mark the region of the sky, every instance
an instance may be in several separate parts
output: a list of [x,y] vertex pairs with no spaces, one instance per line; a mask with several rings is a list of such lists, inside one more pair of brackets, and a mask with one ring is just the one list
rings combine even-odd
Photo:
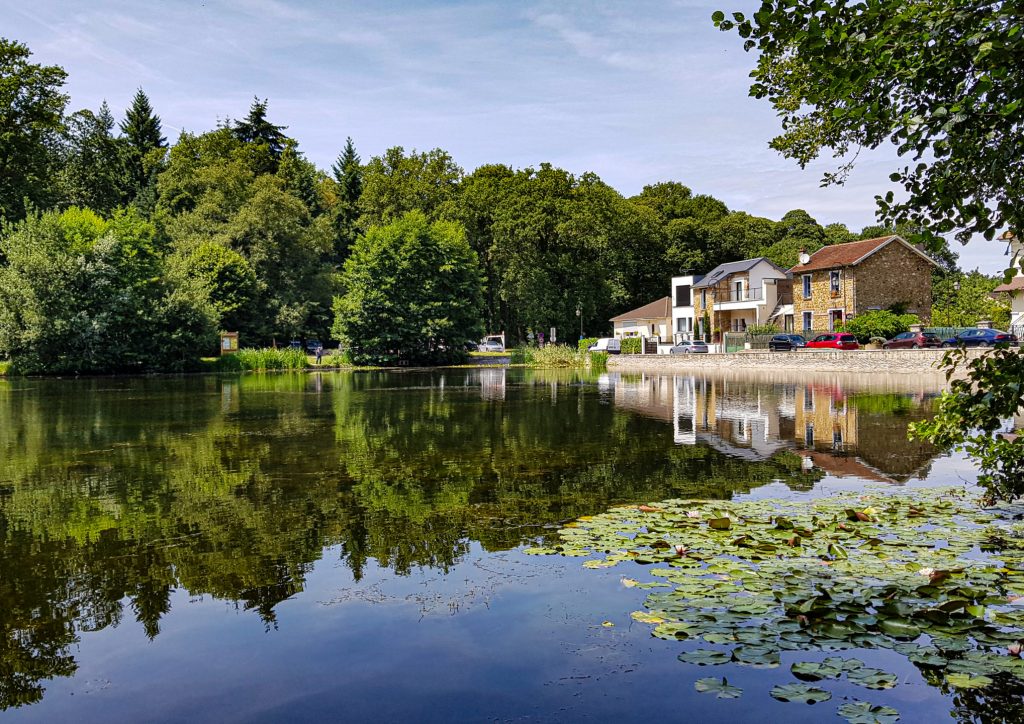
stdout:
[[[68,72],[69,109],[97,109],[105,99],[119,119],[138,87],[146,91],[170,141],[183,130],[199,133],[246,114],[254,97],[269,99],[269,120],[286,127],[310,160],[327,170],[350,135],[364,161],[394,145],[422,151],[443,147],[468,172],[488,162],[523,168],[547,162],[576,174],[593,172],[628,197],[647,185],[672,180],[721,199],[731,208],[778,220],[788,209],[805,209],[822,224],[842,222],[854,231],[875,223],[875,195],[893,188],[887,177],[900,163],[891,148],[862,153],[845,187],[820,188],[821,175],[839,164],[826,158],[803,170],[767,147],[780,125],[768,103],[748,97],[749,73],[755,62],[735,33],[720,33],[709,20],[714,9],[753,11],[759,0],[495,1],[235,0],[32,0],[0,0],[0,35],[27,44],[38,63],[62,65]],[[963,268],[995,273],[1006,267],[1005,244],[977,239],[963,248],[953,242]]]

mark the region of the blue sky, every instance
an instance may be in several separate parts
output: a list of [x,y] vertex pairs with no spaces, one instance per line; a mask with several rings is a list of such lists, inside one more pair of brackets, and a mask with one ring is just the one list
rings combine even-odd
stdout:
[[[846,187],[819,189],[820,174],[836,165],[828,160],[804,171],[766,147],[779,125],[768,104],[747,97],[748,74],[754,62],[734,34],[718,33],[709,20],[714,9],[752,11],[757,0],[586,2],[373,2],[341,0],[169,0],[5,1],[3,35],[28,44],[38,62],[60,64],[68,71],[71,108],[97,108],[105,98],[119,118],[138,86],[146,90],[172,141],[180,130],[205,131],[222,119],[244,116],[253,97],[269,98],[270,120],[285,125],[311,160],[327,169],[350,135],[364,160],[395,144],[419,150],[443,147],[468,171],[488,162],[523,167],[546,161],[576,173],[592,171],[627,196],[648,184],[671,179],[722,199],[730,208],[778,219],[789,209],[804,208],[822,224],[839,221],[856,230],[874,222],[874,194],[889,190],[888,174],[897,163],[889,149],[862,155]],[[978,240],[959,250],[962,266],[993,273],[1006,266],[1003,244]]]

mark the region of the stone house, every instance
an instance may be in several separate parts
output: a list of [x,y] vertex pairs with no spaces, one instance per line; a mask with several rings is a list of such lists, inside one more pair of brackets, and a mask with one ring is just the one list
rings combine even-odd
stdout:
[[930,323],[932,303],[932,271],[937,265],[935,261],[897,235],[826,246],[810,255],[802,253],[800,262],[792,268],[794,316],[798,329],[804,332],[819,332],[832,331],[846,320],[869,311],[887,309],[898,305],[904,307],[906,312],[918,315],[925,324]]
[[765,257],[749,259],[721,264],[692,284],[691,298],[693,309],[692,316],[698,337],[716,330],[724,332],[744,332],[749,326],[764,325],[774,320],[784,329],[786,320],[782,317],[791,294],[791,283],[787,273]]

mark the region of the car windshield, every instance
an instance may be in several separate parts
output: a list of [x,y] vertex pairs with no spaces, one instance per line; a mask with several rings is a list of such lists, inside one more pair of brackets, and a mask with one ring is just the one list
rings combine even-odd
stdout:
[[929,339],[937,339],[938,337],[939,336],[934,333],[930,332],[924,332],[923,334],[922,332],[922,337]]

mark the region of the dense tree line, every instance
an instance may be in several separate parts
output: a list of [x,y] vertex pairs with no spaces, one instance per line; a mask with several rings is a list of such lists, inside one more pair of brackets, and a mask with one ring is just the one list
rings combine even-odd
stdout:
[[[523,169],[487,164],[467,174],[445,150],[409,151],[396,146],[364,162],[349,137],[329,173],[308,161],[286,126],[272,122],[267,99],[254,99],[246,116],[202,133],[184,132],[169,146],[148,96],[139,88],[123,120],[116,119],[105,102],[96,110],[68,112],[64,69],[34,63],[26,46],[0,38],[0,218],[0,353],[25,371],[78,371],[181,368],[214,351],[218,329],[238,330],[245,346],[269,345],[300,337],[331,339],[334,331],[369,361],[437,361],[458,353],[463,341],[483,331],[505,331],[513,342],[554,325],[567,337],[581,325],[590,333],[606,332],[609,317],[667,294],[668,277],[686,270],[705,271],[724,261],[763,254],[785,268],[795,263],[798,252],[888,232],[877,226],[854,232],[839,224],[822,225],[798,208],[776,221],[729,209],[723,202],[676,182],[654,184],[628,199],[590,172],[577,175],[547,164]],[[423,264],[414,267],[389,264],[395,241],[413,227],[434,230],[423,236],[465,240],[467,251],[437,257],[457,266],[459,304],[446,310],[452,289],[439,277],[424,285],[424,275],[447,273]],[[361,309],[370,288],[392,292],[385,309]],[[414,323],[403,313],[417,306],[434,310]],[[946,252],[945,264],[955,268],[955,256]],[[428,299],[419,293],[428,286],[436,296]]]

